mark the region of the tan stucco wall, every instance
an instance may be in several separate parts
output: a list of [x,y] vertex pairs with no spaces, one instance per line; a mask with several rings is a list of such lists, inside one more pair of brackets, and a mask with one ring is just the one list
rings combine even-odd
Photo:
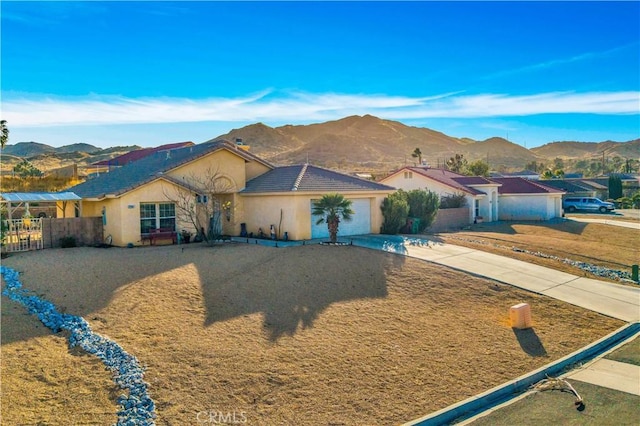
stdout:
[[[239,203],[242,207],[243,213],[237,217],[238,225],[243,222],[247,224],[247,232],[257,236],[260,227],[265,234],[269,235],[271,225],[275,225],[276,231],[282,239],[286,231],[290,240],[306,240],[311,238],[311,224],[318,218],[312,218],[310,206],[311,200],[320,198],[325,194],[316,193],[274,194],[248,195],[241,195]],[[383,219],[380,206],[384,198],[393,191],[386,193],[371,192],[353,193],[341,193],[348,199],[369,199],[370,205],[371,233],[379,233]],[[279,226],[282,212],[282,225]]]
[[245,163],[244,159],[226,150],[220,150],[207,155],[195,161],[186,164],[172,170],[167,173],[169,176],[182,181],[193,182],[194,177],[202,177],[211,176],[220,177],[228,180],[229,185],[221,184],[219,188],[225,192],[236,192],[244,188],[246,180]]
[[250,162],[246,164],[246,179],[247,181],[252,179],[267,172],[272,169],[263,164],[256,162]]
[[[82,216],[86,217],[101,216],[104,208],[106,213],[106,223],[104,227],[104,234],[105,238],[111,234],[113,246],[125,246],[129,243],[136,245],[141,245],[140,226],[140,202],[157,203],[168,202],[179,187],[163,179],[159,179],[125,194],[119,198],[108,198],[98,201],[83,201]],[[186,224],[177,222],[177,230],[192,227]]]
[[77,201],[65,201],[67,202],[58,201],[56,204],[56,218],[72,218],[76,216],[75,210]]

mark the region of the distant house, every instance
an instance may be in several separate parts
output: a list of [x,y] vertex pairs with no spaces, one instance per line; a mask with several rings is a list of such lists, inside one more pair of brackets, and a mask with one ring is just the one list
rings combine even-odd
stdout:
[[564,191],[553,188],[532,180],[519,177],[488,178],[476,176],[466,176],[443,169],[435,169],[423,167],[404,167],[383,178],[380,182],[402,190],[425,189],[436,193],[443,197],[462,193],[470,207],[468,224],[480,219],[484,222],[491,222],[499,220],[547,220],[562,216],[562,195]]
[[114,168],[121,167],[131,162],[136,161],[155,153],[194,145],[194,143],[190,141],[181,142],[162,145],[157,147],[137,149],[113,158],[93,163],[90,165],[89,170],[92,174],[106,173]]
[[[593,197],[601,197],[608,192],[608,186],[603,186],[595,182],[590,182],[589,180],[577,179],[550,179],[548,180],[543,180],[540,182],[547,186],[552,187],[565,192],[566,196]],[[604,195],[605,199],[606,195]]]
[[516,172],[511,172],[507,173],[507,172],[502,173],[498,172],[491,172],[490,177],[492,178],[497,177],[495,178],[510,177],[520,177],[526,179],[532,180],[536,180],[540,179],[540,174],[536,172],[529,170],[524,170]]
[[102,216],[105,236],[111,236],[112,244],[119,246],[143,244],[144,238],[153,228],[187,229],[195,233],[192,224],[180,222],[176,214],[175,198],[169,195],[176,193],[193,201],[195,209],[200,202],[207,202],[207,194],[199,194],[199,189],[192,186],[189,176],[206,176],[209,170],[215,169],[217,178],[226,182],[219,194],[209,194],[218,200],[218,209],[227,205],[227,212],[216,226],[226,235],[239,235],[244,223],[247,232],[258,236],[260,228],[268,235],[272,224],[281,238],[287,233],[288,239],[297,240],[325,237],[328,233],[325,226],[315,226],[316,219],[311,214],[312,202],[331,192],[339,192],[352,201],[355,213],[352,222],[341,222],[339,236],[379,232],[382,221],[379,206],[387,195],[394,192],[393,188],[374,182],[309,165],[276,167],[236,144],[222,140],[156,152],[68,189],[82,198],[81,216]]

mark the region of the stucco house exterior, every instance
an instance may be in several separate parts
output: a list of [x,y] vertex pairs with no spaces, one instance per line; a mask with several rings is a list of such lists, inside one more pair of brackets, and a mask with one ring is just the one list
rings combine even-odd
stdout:
[[466,176],[443,169],[436,169],[425,167],[404,167],[383,178],[380,182],[402,190],[427,189],[438,194],[442,197],[457,194],[464,194],[469,210],[469,223],[479,220],[486,222],[491,222],[499,220],[549,220],[553,218],[562,216],[562,197],[564,191],[547,186],[539,182],[517,177],[488,178],[477,176]]
[[499,220],[526,220],[545,221],[562,216],[563,212],[562,205],[562,197],[565,193],[565,191],[545,185],[539,181],[534,181],[518,177],[506,177],[502,178],[493,178],[490,180],[500,183],[499,192]]
[[498,189],[500,184],[486,178],[465,176],[443,169],[438,169],[421,166],[410,167],[406,166],[381,179],[380,183],[404,190],[425,189],[436,193],[442,197],[463,194],[469,209],[469,223],[473,223],[476,218],[481,218],[486,222],[498,220]]
[[[105,236],[110,236],[111,243],[116,246],[143,245],[146,233],[155,228],[186,229],[195,233],[193,225],[181,219],[175,203],[180,200],[191,200],[194,209],[198,210],[199,204],[215,202],[217,211],[224,209],[224,214],[218,214],[220,231],[227,235],[240,235],[242,227],[258,236],[260,228],[268,235],[272,224],[279,237],[283,238],[286,231],[288,239],[297,240],[325,237],[324,231],[315,228],[316,218],[311,217],[311,202],[327,193],[339,192],[354,203],[355,214],[352,223],[346,222],[341,223],[339,236],[379,232],[382,221],[379,206],[387,195],[394,192],[393,188],[374,182],[309,165],[277,167],[233,143],[222,139],[155,153],[101,175],[69,189],[82,198],[81,216],[102,216]],[[215,193],[206,194],[199,182],[215,176]]]

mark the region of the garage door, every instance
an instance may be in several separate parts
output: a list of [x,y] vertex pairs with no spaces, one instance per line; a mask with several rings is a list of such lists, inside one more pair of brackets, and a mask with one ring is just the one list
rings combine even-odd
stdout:
[[[353,199],[352,202],[352,209],[354,212],[351,221],[347,221],[341,220],[338,232],[338,237],[344,236],[368,234],[371,232],[371,226],[370,203],[369,199]],[[311,215],[312,226],[311,234],[312,238],[325,238],[329,237],[326,221],[316,226],[316,222],[320,217]],[[312,199],[310,209],[313,210],[313,202],[316,201]]]

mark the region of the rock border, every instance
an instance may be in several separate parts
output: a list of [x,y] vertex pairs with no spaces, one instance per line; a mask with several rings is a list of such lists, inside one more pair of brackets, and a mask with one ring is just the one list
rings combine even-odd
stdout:
[[148,384],[143,380],[144,371],[136,357],[129,354],[113,341],[93,332],[87,321],[82,317],[59,313],[53,303],[42,299],[23,287],[19,279],[19,272],[0,265],[0,274],[5,279],[6,287],[2,293],[10,299],[23,305],[54,333],[64,330],[69,332],[69,349],[78,346],[87,352],[98,357],[113,375],[113,380],[121,389],[129,391],[128,395],[122,394],[116,399],[121,409],[117,412],[118,418],[117,426],[155,425],[155,404],[147,393]]

